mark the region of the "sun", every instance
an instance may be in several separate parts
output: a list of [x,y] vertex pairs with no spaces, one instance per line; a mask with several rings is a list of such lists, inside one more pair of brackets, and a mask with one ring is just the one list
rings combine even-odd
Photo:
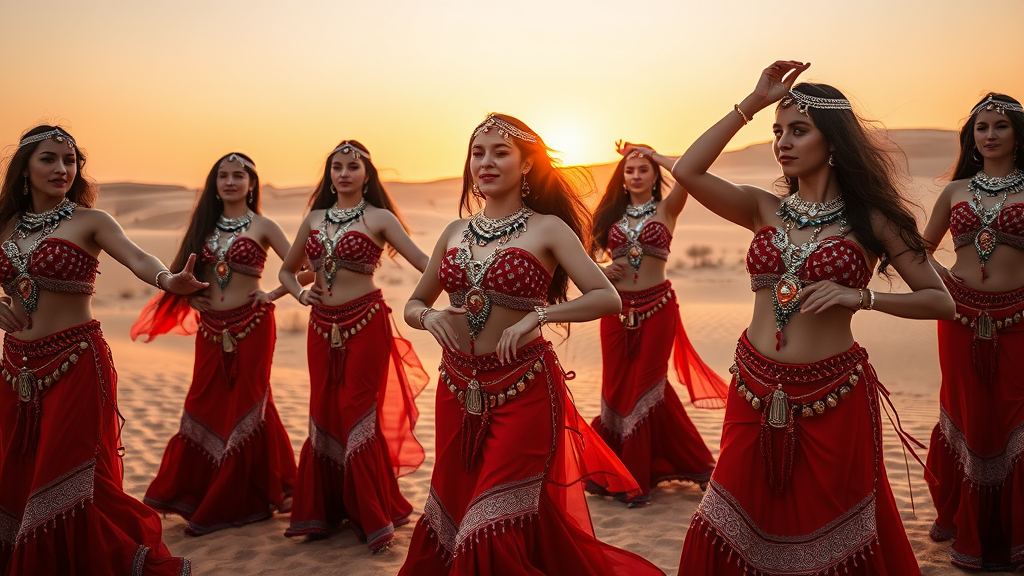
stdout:
[[556,120],[546,123],[539,123],[536,129],[549,147],[555,151],[554,156],[562,161],[562,165],[567,166],[591,164],[602,160],[602,151],[598,149],[596,141],[584,125],[571,123],[561,120]]

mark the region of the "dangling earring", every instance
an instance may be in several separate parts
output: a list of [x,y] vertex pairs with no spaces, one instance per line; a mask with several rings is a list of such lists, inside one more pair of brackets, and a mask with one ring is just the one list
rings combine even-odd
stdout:
[[222,200],[218,193],[216,196],[216,200],[218,201],[222,201]]
[[629,191],[625,183],[622,184],[623,192],[624,194],[628,195],[629,193]]
[[471,189],[472,194],[476,197],[481,199],[485,198],[483,194],[476,183],[473,183]]
[[531,191],[528,183],[526,179],[526,175],[524,172],[523,176],[521,190],[521,198],[525,198],[529,196]]
[[248,193],[247,198],[249,203],[251,203],[253,199],[253,192],[251,189]]
[[30,193],[28,179],[26,176],[24,183],[24,195],[28,196]]
[[330,187],[332,194],[337,195],[337,190],[334,184],[333,183]]
[[829,165],[834,167],[835,165],[835,163],[834,158],[832,153],[830,153],[830,155],[828,159],[828,163]]
[[368,189],[368,182],[364,182],[362,189],[362,195],[365,197]]
[[977,148],[973,148],[975,149],[972,149],[971,160],[976,163],[979,164],[983,164],[983,160],[978,153]]

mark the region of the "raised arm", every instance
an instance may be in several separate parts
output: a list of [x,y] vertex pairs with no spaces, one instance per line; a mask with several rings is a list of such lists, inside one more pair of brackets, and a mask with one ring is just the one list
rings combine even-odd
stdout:
[[295,239],[291,244],[283,258],[282,265],[278,278],[285,290],[298,300],[301,305],[309,305],[319,301],[319,293],[316,288],[304,292],[303,287],[304,281],[312,279],[304,277],[300,281],[297,277],[306,262],[305,249],[305,244],[310,232],[311,212],[300,224]]
[[796,79],[810,65],[792,61],[778,61],[764,70],[753,92],[744,99],[735,109],[730,111],[717,123],[700,136],[678,160],[672,169],[672,175],[696,200],[713,212],[730,221],[749,229],[754,230],[760,227],[762,208],[777,202],[773,194],[757,187],[734,184],[707,172],[735,135],[756,113],[779,100],[786,95]]
[[[671,219],[675,220],[684,208],[688,195],[686,190],[678,182],[674,182],[669,192],[663,196],[660,206]],[[617,151],[624,156],[634,149],[640,150],[660,167],[671,173],[673,167],[678,158],[660,154],[653,150],[643,151],[643,149],[632,144],[621,140],[616,143]]]
[[956,187],[952,182],[945,187],[936,200],[930,217],[924,230],[923,235],[929,246],[929,252],[933,254],[949,229],[951,214],[953,192]]
[[392,247],[421,273],[425,270],[430,257],[414,243],[396,216],[391,211],[381,210],[381,216],[383,224],[381,231],[385,239]]

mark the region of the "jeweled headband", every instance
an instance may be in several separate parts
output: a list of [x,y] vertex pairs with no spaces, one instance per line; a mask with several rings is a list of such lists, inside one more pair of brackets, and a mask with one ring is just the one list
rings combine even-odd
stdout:
[[532,143],[537,143],[538,139],[536,135],[521,129],[492,114],[487,117],[473,132],[473,138],[482,133],[487,133],[493,128],[497,130],[499,135],[507,141],[510,141],[510,137],[515,137],[521,140]]
[[237,162],[254,173],[256,173],[256,168],[254,164],[243,157],[237,154],[232,153],[221,162]]
[[355,159],[359,159],[361,156],[370,159],[370,154],[365,150],[349,142],[344,142],[332,151],[331,156],[338,152],[340,152],[346,155],[353,154]]
[[849,100],[841,98],[825,98],[817,97],[805,94],[794,89],[791,89],[788,96],[783,98],[780,103],[780,106],[785,107],[796,104],[800,113],[806,115],[809,108],[836,110],[852,110],[852,106]]
[[52,138],[59,143],[66,143],[70,148],[74,148],[76,144],[72,136],[60,128],[55,129],[38,134],[22,138],[19,143],[19,148],[31,144]]
[[1015,111],[1020,113],[1024,113],[1024,108],[1021,104],[994,99],[993,96],[988,96],[985,100],[978,104],[971,112],[971,117],[984,110],[993,111],[1005,116],[1005,110]]

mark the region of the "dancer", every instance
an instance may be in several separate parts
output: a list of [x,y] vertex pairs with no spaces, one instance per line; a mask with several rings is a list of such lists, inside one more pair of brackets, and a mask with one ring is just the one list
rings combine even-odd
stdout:
[[7,167],[0,192],[0,221],[3,227],[0,281],[7,296],[0,299],[0,329],[6,331],[1,372],[9,388],[0,397],[0,570],[4,574],[154,574],[175,575],[191,573],[189,560],[172,557],[162,542],[159,515],[123,492],[120,433],[124,421],[117,408],[116,371],[99,323],[92,318],[91,303],[100,252],[104,251],[151,285],[178,294],[188,294],[205,287],[192,274],[194,255],[185,260],[181,272],[172,274],[161,262],[131,242],[110,214],[93,208],[98,190],[84,177],[85,158],[73,137],[60,127],[42,125],[25,132]]
[[[882,454],[880,393],[887,399],[864,350],[854,340],[850,325],[854,311],[875,309],[905,318],[952,318],[954,305],[925,256],[927,248],[899,186],[897,166],[839,90],[823,84],[792,84],[810,64],[780,60],[764,70],[753,92],[697,140],[674,166],[673,176],[698,201],[718,215],[755,232],[746,260],[756,298],[751,323],[739,340],[732,372],[735,394],[729,394],[718,463],[688,531],[681,556],[680,574],[817,574],[843,570],[855,574],[920,574],[888,484]],[[733,184],[706,172],[737,131],[758,112],[777,101],[773,148],[783,171],[786,194],[781,197],[752,186]],[[876,261],[881,276],[893,267],[912,290],[911,294],[878,293],[866,287]]]
[[[473,203],[483,207],[469,218],[451,222],[439,238],[429,263],[405,310],[406,323],[429,331],[443,347],[436,407],[436,459],[428,498],[400,575],[658,574],[662,572],[637,556],[596,541],[580,480],[589,477],[612,493],[637,494],[637,485],[607,447],[577,413],[565,388],[566,375],[540,329],[545,323],[585,321],[618,312],[620,305],[613,287],[587,255],[580,240],[589,244],[590,223],[577,191],[565,172],[555,169],[542,139],[518,119],[493,113],[473,131],[464,172],[460,211],[470,210]],[[453,305],[440,311],[430,307],[444,289]],[[570,277],[583,294],[568,302],[566,292]]]
[[[309,436],[302,448],[290,524],[285,536],[325,537],[344,518],[374,553],[389,548],[395,528],[407,523],[412,507],[399,491],[397,478],[417,470],[425,455],[413,432],[418,413],[414,400],[428,380],[409,342],[401,337],[373,277],[385,244],[422,272],[429,258],[413,243],[364,146],[355,140],[344,140],[328,156],[322,177],[310,199],[311,211],[303,221],[280,272],[280,280],[301,304],[311,306],[308,334],[308,355],[311,386]],[[296,275],[307,258],[318,275],[311,290],[302,289]]]
[[[665,183],[658,163],[636,150],[628,153],[619,143],[618,150],[623,155],[594,214],[594,236],[592,250],[598,258],[610,254],[613,261],[602,269],[616,287],[623,304],[620,314],[601,318],[601,334],[603,365],[601,414],[591,425],[622,460],[640,486],[642,494],[627,501],[631,508],[650,503],[650,489],[662,481],[675,479],[696,482],[704,489],[714,467],[714,459],[667,379],[670,354],[674,354],[675,372],[696,406],[706,408],[724,408],[728,385],[698,357],[684,330],[675,293],[666,277],[666,265],[676,221],[686,202],[687,192],[676,183],[663,199]],[[675,158],[658,155],[668,170]]]
[[960,132],[961,149],[952,174],[952,181],[938,198],[924,235],[934,249],[949,230],[953,238],[956,260],[951,271],[934,262],[958,307],[955,319],[938,323],[939,356],[942,373],[939,423],[934,428],[929,449],[927,479],[938,515],[930,534],[934,541],[952,540],[952,564],[968,569],[1011,570],[1024,564],[1024,467],[1019,460],[1024,451],[1024,384],[1019,377],[1024,364],[1024,325],[1019,324],[1024,308],[1024,206],[1020,193],[1024,188],[1024,109],[1018,101],[1003,94],[989,93],[974,109]]
[[210,171],[173,264],[175,268],[192,253],[201,254],[195,275],[210,282],[209,290],[185,297],[168,294],[157,295],[146,307],[130,333],[133,340],[143,333],[150,339],[162,333],[196,333],[194,370],[178,433],[168,442],[158,474],[148,489],[144,502],[158,511],[176,513],[189,521],[184,533],[196,536],[269,518],[276,511],[286,512],[296,473],[294,453],[275,406],[269,384],[276,334],[273,301],[287,293],[283,286],[268,293],[259,289],[269,246],[282,258],[288,253],[289,241],[277,224],[260,213],[260,187],[255,165],[248,156],[235,152],[218,159]]

